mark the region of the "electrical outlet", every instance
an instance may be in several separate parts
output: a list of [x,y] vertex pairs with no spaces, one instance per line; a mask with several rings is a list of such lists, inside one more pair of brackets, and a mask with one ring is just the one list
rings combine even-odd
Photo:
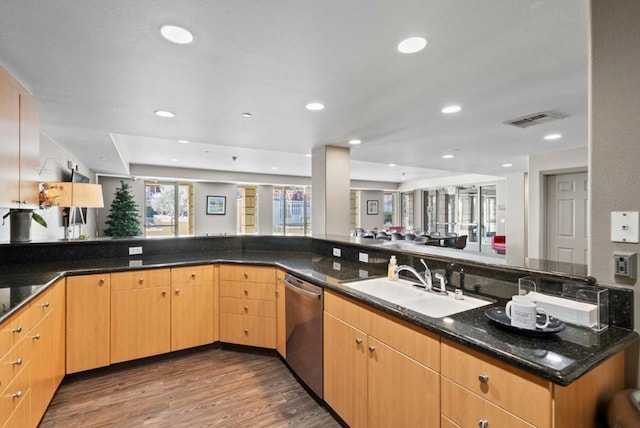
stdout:
[[359,253],[359,261],[361,262],[368,263],[368,254],[366,253]]
[[337,257],[341,257],[341,249],[339,248],[333,248],[333,256]]
[[129,255],[139,255],[143,254],[143,247],[141,246],[137,246],[139,247],[129,247]]
[[339,271],[341,270],[341,264],[338,262],[334,262],[333,265],[333,269]]
[[368,278],[368,272],[369,271],[360,269],[359,272],[359,278],[364,278],[362,279]]

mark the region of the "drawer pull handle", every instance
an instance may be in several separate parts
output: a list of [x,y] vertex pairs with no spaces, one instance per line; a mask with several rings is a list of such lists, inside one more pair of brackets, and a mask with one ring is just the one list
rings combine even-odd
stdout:
[[369,350],[370,352],[374,352],[376,348],[375,346],[369,346]]
[[22,331],[22,327],[20,326],[17,327],[11,330],[14,333],[21,333]]
[[39,333],[35,335],[32,337],[34,340],[38,340],[42,337],[41,336]]
[[248,308],[249,310],[248,306],[244,306],[245,313],[246,312],[248,312]]
[[244,294],[247,295],[248,295],[248,289],[244,289]]
[[478,427],[481,428],[488,428],[489,424],[489,422],[488,421],[484,419],[480,419],[478,423]]
[[144,281],[144,277],[139,277],[139,280],[138,280],[141,285]]
[[175,292],[176,295],[179,295],[180,291],[180,289],[176,289]]
[[162,293],[162,296],[166,296],[167,292],[166,291],[162,291],[161,295]]
[[99,286],[101,286],[105,284],[105,279],[103,278],[102,277],[99,281]]
[[355,341],[357,345],[362,344],[363,340],[360,338],[356,338]]
[[244,329],[244,333],[247,334],[248,334],[249,330],[248,329]]
[[18,366],[22,365],[22,360],[23,359],[19,358],[11,363],[14,365],[18,365]]
[[22,391],[17,391],[16,393],[12,394],[12,398],[17,399],[17,398],[21,398],[23,394]]
[[246,272],[244,272],[244,277],[247,278],[248,278],[248,273]]
[[46,302],[40,305],[42,306],[40,307],[47,308],[51,305],[50,304],[49,302]]
[[478,377],[479,381],[482,383],[487,384],[489,380],[489,376],[485,374],[480,374]]
[[191,273],[191,278],[195,279],[196,277],[196,273]]

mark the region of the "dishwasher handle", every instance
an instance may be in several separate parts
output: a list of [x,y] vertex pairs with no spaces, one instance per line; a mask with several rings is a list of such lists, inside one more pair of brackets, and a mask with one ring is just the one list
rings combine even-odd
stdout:
[[318,299],[318,300],[322,298],[322,293],[320,292],[318,293],[311,291],[306,290],[302,288],[296,284],[289,281],[286,277],[284,281],[286,288],[294,292],[302,295],[309,298]]

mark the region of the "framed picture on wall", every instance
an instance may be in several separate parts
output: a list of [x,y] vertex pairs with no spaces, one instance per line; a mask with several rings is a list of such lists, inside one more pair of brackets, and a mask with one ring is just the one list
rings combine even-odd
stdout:
[[207,215],[226,215],[226,196],[213,196],[207,195]]
[[378,204],[378,200],[367,200],[367,214],[370,215],[376,215],[379,213]]

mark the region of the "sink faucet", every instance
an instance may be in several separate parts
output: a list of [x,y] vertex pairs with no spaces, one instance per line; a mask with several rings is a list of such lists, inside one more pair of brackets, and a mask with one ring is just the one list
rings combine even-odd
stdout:
[[436,291],[433,288],[432,279],[432,275],[430,270],[424,259],[420,259],[421,263],[425,266],[425,271],[422,276],[416,269],[411,266],[407,265],[401,265],[396,267],[395,272],[398,273],[405,270],[411,272],[421,283],[427,291],[440,293],[441,294],[446,294],[446,290],[441,288],[440,290]]

